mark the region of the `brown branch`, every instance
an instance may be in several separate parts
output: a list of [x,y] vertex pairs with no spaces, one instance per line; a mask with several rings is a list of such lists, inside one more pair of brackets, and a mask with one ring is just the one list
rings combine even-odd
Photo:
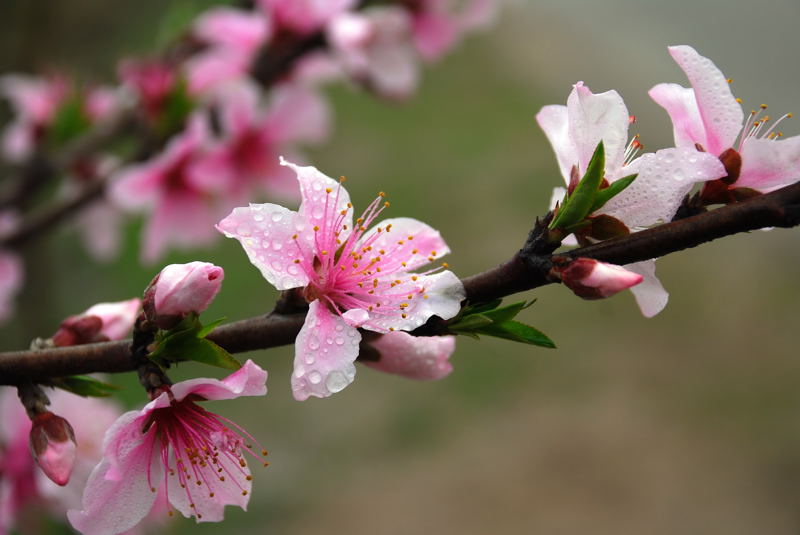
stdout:
[[[686,249],[721,237],[766,227],[791,227],[800,225],[800,182],[759,197],[615,239],[570,251],[557,256],[570,258],[587,257],[618,264],[623,264],[650,259]],[[129,340],[36,351],[21,351],[0,353],[0,384],[17,384],[27,381],[43,381],[53,377],[94,372],[123,372],[134,370]],[[555,282],[547,277],[552,265],[552,245],[543,240],[548,219],[536,223],[523,249],[508,261],[483,273],[463,279],[468,301],[479,302],[503,297]],[[304,321],[305,313],[274,314],[238,321],[218,328],[208,337],[232,353],[270,348],[293,343]],[[435,317],[412,333],[418,335],[434,335],[447,333],[447,322]]]

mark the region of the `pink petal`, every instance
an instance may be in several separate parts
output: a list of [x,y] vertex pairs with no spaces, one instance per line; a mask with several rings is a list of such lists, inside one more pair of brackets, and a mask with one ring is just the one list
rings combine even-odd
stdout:
[[[169,503],[185,517],[195,516],[196,522],[218,522],[223,520],[225,505],[234,505],[246,510],[251,494],[252,482],[244,477],[235,477],[227,476],[225,481],[217,480],[213,482],[214,496],[210,496],[208,489],[201,486],[191,489],[191,499],[186,489],[180,487],[175,477],[170,479],[167,486]],[[224,474],[250,474],[250,467],[242,467],[227,455],[220,455],[214,468],[222,468]],[[170,455],[170,468],[174,471],[180,470],[175,464],[175,457]]]
[[90,254],[98,261],[107,262],[115,258],[120,249],[120,227],[122,223],[123,214],[108,201],[98,201],[84,209],[76,220],[77,225],[85,246]]
[[333,221],[343,209],[348,211],[342,222],[348,227],[338,237],[344,243],[349,236],[352,226],[352,210],[348,210],[348,206],[350,199],[348,192],[342,185],[311,166],[304,167],[282,160],[282,164],[289,167],[295,171],[300,187],[302,202],[298,212],[301,219],[311,227],[317,226],[323,231],[329,231]]
[[292,236],[302,233],[302,243],[309,236],[313,241],[313,232],[298,214],[281,206],[267,203],[263,204],[252,204],[248,207],[235,208],[228,217],[219,222],[217,229],[228,237],[239,240],[253,265],[257,267],[268,282],[281,291],[308,285],[309,277],[294,260],[307,257],[310,253],[298,250],[297,243]]
[[126,301],[103,303],[99,303],[86,310],[82,315],[87,316],[92,315],[100,317],[103,323],[101,333],[111,340],[121,340],[127,337],[131,331],[141,305],[141,301],[137,297]]
[[[429,263],[431,256],[440,258],[451,251],[437,230],[422,222],[412,218],[392,218],[381,221],[368,230],[360,239],[360,243],[365,243],[377,233],[378,237],[370,243],[374,251],[386,251],[380,255],[382,259],[381,266],[394,262],[395,270],[410,271]],[[398,262],[408,258],[406,265],[399,268]],[[391,230],[378,233],[377,228],[385,229],[391,224]],[[414,250],[419,252],[412,254]]]
[[7,126],[2,135],[2,155],[11,162],[21,162],[30,156],[34,149],[35,144],[34,135],[35,125],[29,122],[18,119]]
[[415,45],[424,59],[431,61],[438,59],[446,53],[454,44],[458,36],[457,20],[446,13],[428,11],[422,13],[413,20],[413,28]]
[[[610,215],[622,221],[629,227],[643,227],[652,225],[658,222],[669,222],[675,214],[683,199],[696,183],[717,179],[727,174],[724,167],[716,157],[708,153],[699,152],[692,148],[673,148],[643,155],[618,171],[617,175],[639,174],[633,183],[621,193],[612,199],[597,212]],[[615,180],[623,176],[614,176],[611,182]]]
[[322,27],[337,15],[349,9],[355,5],[357,0],[259,0],[260,5],[264,11],[275,17],[281,24],[301,33],[310,33]]
[[[436,315],[443,319],[449,319],[456,316],[461,308],[460,304],[466,297],[463,285],[458,277],[450,271],[443,271],[432,275],[418,275],[416,282],[408,282],[395,286],[394,293],[382,300],[382,310],[376,307],[370,315],[371,319],[364,327],[378,332],[401,331],[410,331],[422,325],[432,316]],[[408,274],[397,273],[386,276],[389,279],[409,279]],[[383,312],[387,310],[393,311],[391,313]],[[401,308],[401,304],[408,305]],[[409,300],[408,295],[413,295]]]
[[732,147],[742,127],[744,116],[740,105],[733,96],[727,79],[711,60],[700,55],[690,46],[669,46],[669,52],[684,72],[693,88],[699,112],[705,126],[706,142],[705,150],[717,156],[726,149]]
[[71,525],[86,535],[112,535],[131,529],[149,513],[157,494],[150,489],[161,482],[163,470],[157,455],[158,448],[154,448],[155,434],[154,429],[144,435],[141,430],[142,420],[138,411],[132,411],[122,416],[106,434],[106,458],[97,465],[90,476],[84,491],[82,511],[72,510],[67,512]]
[[367,310],[363,309],[350,309],[341,315],[342,319],[350,326],[356,328],[360,327],[369,320],[369,314]]
[[560,170],[563,177],[568,184],[572,167],[578,164],[579,158],[569,130],[569,120],[567,107],[560,105],[549,105],[542,108],[536,116],[536,120],[548,139],[556,155]]
[[627,270],[640,274],[644,279],[641,283],[631,288],[632,292],[643,315],[648,318],[652,317],[662,311],[666,306],[669,298],[668,294],[663,287],[655,274],[655,260],[648,260],[646,261],[634,263],[623,266]]
[[208,400],[221,400],[232,399],[242,396],[262,396],[267,393],[266,382],[268,373],[248,358],[246,363],[238,370],[221,380],[210,378],[196,378],[177,383],[171,387],[172,393],[177,401],[183,400],[186,396],[193,394]]
[[408,98],[413,95],[419,83],[419,68],[414,51],[407,42],[400,43],[382,43],[373,47],[370,52],[368,75],[371,88],[378,94],[386,97],[400,100]]
[[734,187],[748,187],[765,193],[797,182],[800,178],[800,136],[795,136],[790,138],[773,140],[762,138],[749,138],[745,141],[742,151],[742,167],[739,179],[735,182]]
[[269,20],[262,15],[256,12],[242,10],[229,7],[218,7],[206,11],[196,20],[193,30],[197,37],[212,44],[223,45],[247,52],[251,52],[257,49],[269,38],[271,31]]
[[694,91],[690,88],[685,88],[677,84],[667,83],[655,85],[649,92],[650,97],[666,110],[672,121],[675,145],[680,148],[693,148],[697,142],[705,148],[708,146],[705,128],[697,104]]
[[85,103],[85,110],[90,119],[94,121],[99,121],[107,118],[114,110],[118,103],[118,95],[115,89],[108,87],[95,87],[88,92]]
[[616,169],[622,166],[628,141],[629,113],[620,95],[613,90],[597,94],[592,93],[582,82],[577,82],[568,98],[567,105],[569,125],[569,134],[577,154],[579,171],[583,174],[600,140],[604,141],[606,169]]
[[226,82],[242,77],[248,71],[252,58],[251,54],[227,47],[213,47],[191,57],[184,65],[188,82],[188,89],[190,94],[197,95],[208,92]]
[[208,244],[215,238],[214,225],[217,215],[206,199],[194,192],[182,192],[178,191],[163,199],[150,217],[143,231],[141,258],[144,263],[153,263],[158,259],[170,244],[181,249],[186,249]]
[[265,125],[270,133],[269,137],[276,143],[294,142],[302,142],[313,143],[320,142],[327,138],[330,130],[331,114],[327,103],[318,92],[304,86],[283,84],[272,90],[272,96]]
[[382,335],[370,344],[380,353],[380,361],[363,361],[367,366],[384,372],[418,380],[439,380],[452,373],[453,367],[449,359],[455,349],[455,336],[427,337],[417,337],[398,331]]
[[242,135],[259,119],[259,105],[260,93],[254,82],[244,78],[234,83],[227,84],[215,94],[216,100],[219,104],[226,137],[233,137]]
[[295,343],[294,371],[291,378],[292,391],[296,400],[304,402],[309,396],[327,397],[342,390],[353,381],[355,374],[355,367],[353,363],[358,355],[361,335],[355,328],[351,327],[340,317],[334,314],[323,304],[316,300],[309,305],[308,315]]

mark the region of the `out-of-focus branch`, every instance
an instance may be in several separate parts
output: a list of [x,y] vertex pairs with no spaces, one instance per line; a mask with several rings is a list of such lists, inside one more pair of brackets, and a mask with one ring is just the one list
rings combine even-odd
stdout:
[[[537,222],[524,247],[508,261],[488,271],[463,279],[468,301],[475,303],[502,297],[555,282],[549,276],[554,258],[565,259],[586,257],[617,264],[625,264],[662,256],[726,236],[767,227],[791,227],[800,225],[800,182],[762,196],[632,234],[556,255],[552,254],[553,245],[544,240],[548,218]],[[51,377],[94,372],[122,372],[134,370],[134,365],[130,358],[130,340],[36,351],[23,351],[0,353],[0,384],[18,384],[25,381],[45,381]],[[291,344],[302,327],[305,313],[275,313],[232,323],[218,328],[208,337],[231,352],[236,353]],[[435,317],[412,333],[418,335],[447,334],[447,322]]]

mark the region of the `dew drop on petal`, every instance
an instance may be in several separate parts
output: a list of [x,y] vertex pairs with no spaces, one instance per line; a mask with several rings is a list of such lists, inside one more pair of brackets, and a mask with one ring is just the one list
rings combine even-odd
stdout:
[[326,381],[326,386],[330,392],[335,393],[339,392],[345,388],[348,384],[348,380],[342,372],[338,371],[333,371],[327,376]]
[[322,381],[322,377],[320,373],[318,371],[314,371],[310,373],[309,372],[308,378],[309,382],[313,384],[318,384]]
[[344,344],[344,338],[340,336],[337,336],[335,339],[335,343],[340,346]]
[[309,339],[308,346],[311,350],[317,350],[320,346],[318,338],[314,336]]
[[271,217],[272,221],[276,223],[281,221],[283,218],[283,214],[276,212],[277,213],[273,213]]

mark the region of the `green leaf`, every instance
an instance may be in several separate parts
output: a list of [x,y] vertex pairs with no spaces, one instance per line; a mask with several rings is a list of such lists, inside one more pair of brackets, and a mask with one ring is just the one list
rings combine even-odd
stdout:
[[597,146],[587,167],[587,171],[572,193],[564,201],[549,228],[566,228],[577,224],[590,214],[598,191],[603,179],[605,164],[604,146],[602,140]]
[[497,298],[492,301],[467,305],[463,310],[462,313],[463,316],[467,316],[473,314],[480,314],[493,309],[497,308],[502,302],[502,298]]
[[528,302],[523,301],[485,312],[484,315],[489,318],[495,323],[502,323],[511,320],[517,316],[521,311],[530,306],[536,301],[534,300]]
[[589,213],[592,213],[604,206],[609,200],[623,191],[637,178],[638,174],[633,174],[624,177],[610,184],[607,188],[601,189],[598,191],[591,209]]
[[159,120],[157,127],[159,135],[166,139],[173,134],[181,130],[185,122],[189,115],[195,107],[195,103],[188,91],[186,80],[181,76],[172,89],[165,98],[163,108],[163,112]]
[[492,324],[493,320],[482,314],[474,314],[467,316],[458,321],[448,325],[448,330],[455,332],[463,333],[475,331],[480,328]]
[[60,378],[53,380],[53,386],[73,393],[85,397],[108,397],[115,391],[120,390],[119,386],[103,382],[88,376],[80,375]]
[[517,321],[512,320],[501,323],[497,323],[484,327],[477,331],[478,333],[523,343],[549,348],[556,348],[554,342],[542,332],[532,327]]
[[223,317],[216,320],[212,322],[207,324],[200,329],[197,334],[198,338],[205,338],[209,334],[217,327],[224,322],[227,318]]
[[159,341],[157,347],[149,356],[153,360],[163,366],[169,363],[190,360],[227,369],[238,369],[242,366],[231,354],[213,342],[198,335],[206,328],[198,327],[191,328],[170,332]]
[[78,94],[72,94],[57,110],[52,124],[49,129],[48,134],[51,143],[57,147],[62,145],[89,129],[90,125],[90,121],[84,109],[83,100]]

